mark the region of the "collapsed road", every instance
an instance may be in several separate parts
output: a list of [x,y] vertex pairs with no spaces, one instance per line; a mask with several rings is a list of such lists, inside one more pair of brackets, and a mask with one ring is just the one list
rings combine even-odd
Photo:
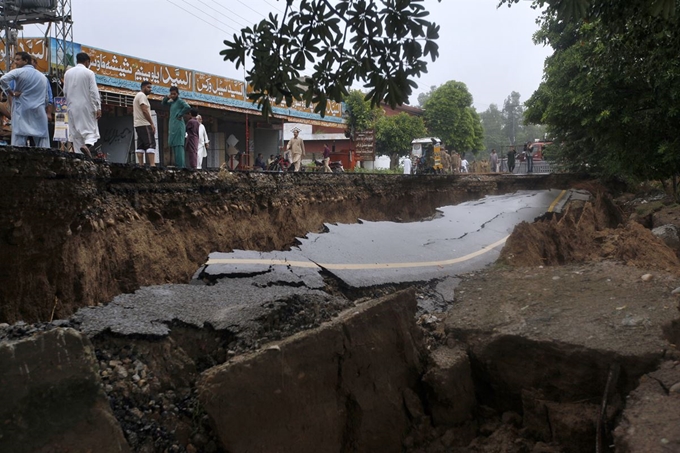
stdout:
[[[675,451],[680,441],[677,426],[679,375],[675,345],[680,337],[675,296],[680,266],[675,252],[651,232],[642,213],[630,217],[605,194],[589,186],[593,199],[575,199],[551,215],[521,224],[486,256],[499,255],[499,264],[483,271],[462,270],[456,291],[450,275],[352,287],[352,272],[344,280],[329,268],[271,266],[239,269],[219,261],[250,253],[261,259],[279,259],[288,247],[319,241],[326,224],[395,220],[431,225],[437,208],[497,194],[552,188],[552,201],[565,189],[583,184],[569,175],[516,178],[500,176],[410,178],[369,175],[333,179],[333,175],[274,175],[156,170],[83,162],[55,152],[29,154],[6,151],[2,171],[12,178],[2,197],[3,265],[3,321],[0,331],[0,451],[335,452],[339,451],[480,452]],[[304,259],[326,265],[338,262],[310,255]],[[24,191],[31,194],[29,204],[13,199]]]
[[[372,222],[350,225],[326,225],[326,232],[310,234],[297,240],[300,244],[287,251],[267,252],[237,251],[227,254],[218,252],[210,254],[207,264],[197,271],[191,285],[169,285],[145,287],[133,293],[119,296],[105,306],[81,309],[74,316],[82,331],[91,336],[105,332],[127,335],[169,335],[173,321],[200,328],[206,325],[218,331],[251,332],[240,336],[241,342],[256,335],[260,320],[271,315],[270,310],[284,300],[301,297],[311,306],[313,301],[330,299],[326,292],[327,280],[351,293],[387,286],[402,287],[415,283],[435,283],[443,288],[455,286],[459,274],[480,269],[497,258],[500,249],[515,225],[523,221],[531,221],[547,212],[561,211],[571,198],[583,198],[583,194],[572,191],[549,190],[544,191],[524,191],[440,208],[435,218],[412,223]],[[420,304],[424,311],[435,312],[445,310],[454,298],[451,290],[442,292],[441,301],[423,300]],[[345,308],[348,301],[338,297],[332,305]]]

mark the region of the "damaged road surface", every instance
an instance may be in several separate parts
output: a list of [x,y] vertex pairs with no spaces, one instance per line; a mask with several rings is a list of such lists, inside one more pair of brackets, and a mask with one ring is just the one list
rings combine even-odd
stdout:
[[[680,262],[670,249],[641,224],[629,221],[607,196],[576,191],[544,190],[518,192],[440,208],[433,217],[409,223],[363,221],[358,225],[326,224],[323,233],[310,233],[287,251],[212,253],[189,284],[145,286],[101,306],[81,308],[73,317],[51,323],[0,325],[0,385],[9,391],[0,392],[0,450],[20,453],[56,451],[219,453],[308,453],[367,452],[442,453],[634,453],[679,451],[680,369],[676,347],[680,334],[676,294],[680,292]],[[635,248],[641,244],[648,250],[648,260]]]
[[[412,223],[378,222],[365,222],[353,225],[326,225],[327,232],[299,239],[300,245],[288,251],[263,252],[237,251],[230,253],[212,253],[206,265],[196,273],[193,285],[168,285],[144,287],[134,293],[119,295],[107,306],[82,308],[74,317],[85,333],[92,336],[104,332],[125,335],[166,336],[173,321],[200,328],[205,326],[237,335],[244,344],[257,344],[256,337],[262,334],[262,320],[271,320],[280,307],[298,301],[300,305],[317,307],[315,311],[326,313],[321,321],[351,304],[347,295],[326,291],[328,277],[350,292],[362,288],[446,280],[460,273],[478,269],[496,260],[500,249],[515,226],[522,221],[529,222],[555,208],[557,202],[568,199],[568,191],[547,190],[543,191],[524,191],[441,208],[433,218]],[[290,323],[298,312],[290,311]],[[296,324],[310,325],[297,319]],[[204,280],[212,284],[203,285]]]
[[324,233],[308,235],[298,239],[299,245],[286,252],[267,252],[235,251],[231,253],[212,253],[205,267],[194,277],[209,280],[273,272],[272,283],[282,277],[281,283],[290,281],[290,272],[302,280],[312,279],[310,273],[325,271],[349,288],[363,288],[389,284],[399,284],[430,281],[477,269],[495,261],[505,241],[516,225],[523,221],[532,222],[536,218],[563,205],[573,191],[547,190],[543,191],[522,191],[508,195],[488,196],[483,199],[440,208],[434,217],[418,222],[403,223],[389,222],[362,222],[358,224],[327,225]]

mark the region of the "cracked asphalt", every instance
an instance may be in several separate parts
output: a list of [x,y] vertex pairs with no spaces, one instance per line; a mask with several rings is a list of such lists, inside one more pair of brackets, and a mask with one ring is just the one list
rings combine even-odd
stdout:
[[106,332],[124,335],[164,336],[169,334],[173,322],[179,322],[199,328],[209,326],[217,330],[228,330],[237,335],[255,337],[275,311],[288,313],[289,323],[308,304],[315,307],[312,322],[319,322],[353,303],[346,298],[326,292],[327,279],[333,279],[339,287],[359,289],[432,282],[432,290],[419,296],[420,312],[441,311],[453,301],[458,275],[480,269],[496,260],[507,237],[518,223],[533,220],[553,208],[565,193],[559,190],[521,191],[510,195],[489,196],[477,201],[442,207],[432,219],[409,223],[362,221],[356,224],[327,224],[325,233],[312,233],[298,240],[300,245],[287,251],[260,252],[239,250],[229,253],[213,252],[205,265],[198,269],[191,284],[144,287],[132,294],[119,295],[107,306],[82,308],[74,316],[82,331],[91,336]]
[[285,252],[256,252],[236,250],[230,253],[211,253],[207,265],[198,273],[211,278],[224,277],[284,267],[309,277],[309,270],[328,272],[348,287],[362,288],[380,285],[430,281],[477,269],[495,261],[506,238],[517,224],[523,221],[531,222],[546,211],[562,192],[558,190],[543,191],[523,191],[508,195],[488,196],[480,200],[439,208],[439,214],[430,220],[408,223],[362,221],[358,224],[325,224],[327,232],[310,234],[303,238],[297,238],[300,245]]

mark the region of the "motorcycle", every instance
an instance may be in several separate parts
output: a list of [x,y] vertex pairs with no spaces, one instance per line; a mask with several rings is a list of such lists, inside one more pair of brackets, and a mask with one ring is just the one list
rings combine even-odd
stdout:
[[292,171],[293,168],[290,161],[282,155],[276,155],[273,162],[268,165],[267,171],[280,172]]
[[[331,161],[330,163],[329,161],[329,166],[332,172],[335,173],[344,173],[344,168],[341,161]],[[315,171],[323,171],[323,167],[324,167],[323,161],[315,160],[314,161],[316,167]]]

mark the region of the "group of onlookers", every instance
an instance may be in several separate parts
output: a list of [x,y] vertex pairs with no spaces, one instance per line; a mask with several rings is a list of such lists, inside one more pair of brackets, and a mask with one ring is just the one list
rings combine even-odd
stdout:
[[[523,145],[523,150],[521,156],[522,160],[527,161],[527,173],[533,173],[533,155],[534,151],[530,141]],[[516,161],[518,154],[514,146],[511,146],[506,155],[507,157],[507,169],[509,173],[513,173],[516,165]],[[490,165],[490,172],[501,172],[501,163],[495,149],[492,149],[489,161]]]
[[[17,52],[14,58],[15,68],[0,77],[0,88],[6,93],[11,105],[12,146],[19,147],[33,146],[44,148],[50,148],[48,120],[52,113],[53,98],[49,81],[34,65],[38,61],[26,52]],[[98,122],[102,115],[101,100],[94,73],[89,67],[92,60],[86,52],[76,54],[76,66],[67,70],[64,75],[63,88],[68,114],[68,139],[73,145],[73,150],[89,158],[93,157],[95,144],[100,138]],[[175,167],[201,168],[203,159],[207,157],[208,135],[198,111],[192,108],[181,98],[177,87],[171,87],[169,95],[163,99],[162,104],[170,107],[168,142],[173,151]],[[156,126],[153,119],[148,98],[154,86],[148,81],[144,81],[133,102],[133,123],[137,136],[136,156],[138,164],[145,164],[145,158],[150,166],[155,166],[156,144]]]

